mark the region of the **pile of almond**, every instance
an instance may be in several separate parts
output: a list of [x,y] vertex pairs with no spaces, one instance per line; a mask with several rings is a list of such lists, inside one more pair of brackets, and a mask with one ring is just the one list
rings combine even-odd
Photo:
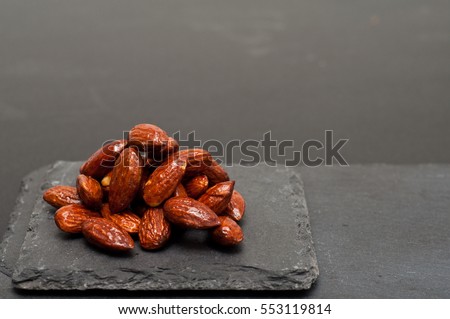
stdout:
[[49,189],[42,195],[46,202],[58,209],[54,217],[56,224],[62,231],[70,233],[82,233],[87,240],[98,247],[111,251],[127,251],[133,249],[137,237],[142,248],[148,250],[159,249],[167,244],[173,231],[178,228],[205,229],[209,231],[211,239],[220,245],[231,246],[239,244],[243,239],[243,232],[237,222],[242,219],[245,209],[245,202],[241,194],[234,190],[235,181],[230,181],[228,174],[212,157],[210,153],[202,149],[193,149],[179,150],[179,143],[158,126],[150,124],[138,124],[130,130],[128,140],[117,140],[105,145],[98,150],[81,166],[75,187],[69,186],[56,186]]

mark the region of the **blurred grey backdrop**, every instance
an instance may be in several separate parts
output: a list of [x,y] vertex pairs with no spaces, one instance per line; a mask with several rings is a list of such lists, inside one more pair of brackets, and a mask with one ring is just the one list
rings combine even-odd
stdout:
[[200,139],[261,139],[263,133],[270,130],[275,139],[293,139],[298,147],[308,139],[323,139],[324,130],[334,130],[336,137],[351,139],[342,152],[350,163],[450,163],[450,5],[448,1],[433,0],[313,1],[162,1],[33,1],[3,0],[0,4],[0,131],[3,142],[0,163],[0,237],[4,232],[22,177],[34,169],[58,160],[84,160],[105,140],[120,137],[120,132],[140,122],[156,123],[170,132],[195,130]]

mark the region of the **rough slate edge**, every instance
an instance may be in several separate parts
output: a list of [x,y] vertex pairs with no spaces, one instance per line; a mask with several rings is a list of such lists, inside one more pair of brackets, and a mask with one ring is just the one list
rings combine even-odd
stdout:
[[[70,275],[81,281],[90,284],[75,285],[76,289],[97,289],[160,290],[182,290],[187,289],[206,290],[296,290],[309,289],[318,277],[318,268],[311,233],[307,208],[302,186],[300,174],[289,168],[289,183],[291,191],[290,195],[293,199],[292,206],[296,212],[296,220],[298,228],[297,239],[303,241],[306,252],[305,256],[307,269],[292,269],[282,273],[278,272],[273,273],[264,269],[248,273],[249,277],[253,276],[249,282],[241,283],[229,278],[229,279],[220,283],[216,280],[209,277],[200,279],[198,274],[178,285],[166,281],[160,282],[133,280],[132,284],[118,286],[117,282],[111,283],[91,271],[72,271]],[[42,276],[42,270],[36,269],[21,269],[22,259],[26,259],[27,251],[25,246],[22,251],[13,276],[13,281],[15,288],[36,290],[63,290],[68,289],[66,273],[52,272],[49,277],[50,281],[46,282],[45,276]],[[34,235],[32,230],[39,226],[38,220],[32,217],[40,216],[38,212],[33,212],[25,242],[31,241]],[[289,284],[277,285],[273,276],[282,278],[287,275]],[[223,264],[217,265],[212,264],[210,269],[223,270]],[[260,283],[256,285],[251,284],[255,281]],[[38,197],[38,203],[43,200]],[[246,267],[239,267],[240,271]],[[69,166],[75,164],[68,162]],[[133,278],[138,274],[132,274]],[[267,281],[268,277],[273,279]],[[174,275],[177,270],[174,268]]]
[[29,212],[31,212],[37,196],[41,195],[42,191],[39,187],[47,174],[54,167],[50,165],[47,165],[36,170],[25,176],[21,182],[19,195],[16,201],[16,204],[10,216],[10,219],[7,230],[0,245],[0,271],[7,276],[12,277],[13,269],[19,255],[21,247],[23,243],[28,226],[30,218]]

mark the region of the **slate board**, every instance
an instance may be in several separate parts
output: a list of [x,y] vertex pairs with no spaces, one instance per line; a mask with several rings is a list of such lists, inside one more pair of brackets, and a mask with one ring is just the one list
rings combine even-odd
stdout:
[[19,196],[17,196],[16,205],[13,212],[10,216],[10,221],[6,232],[0,245],[0,272],[7,276],[11,277],[13,272],[14,266],[17,260],[29,223],[31,212],[36,202],[36,198],[43,195],[41,186],[45,186],[43,182],[52,166],[45,166],[29,174],[22,179]]
[[[13,283],[16,288],[31,290],[84,290],[91,289],[152,290],[205,289],[222,290],[294,290],[309,289],[318,276],[318,268],[311,235],[308,215],[301,178],[294,169],[269,167],[262,164],[255,167],[244,167],[236,166],[228,168],[231,177],[237,181],[237,188],[247,200],[247,213],[241,225],[245,234],[245,240],[242,245],[233,249],[224,250],[209,244],[205,231],[187,231],[177,236],[167,249],[156,252],[145,252],[138,246],[132,253],[124,255],[111,255],[92,248],[83,238],[62,233],[54,224],[53,218],[54,210],[39,197],[31,214],[30,223],[13,276]],[[74,184],[81,162],[57,162],[50,171],[45,185]]]
[[330,167],[306,168],[301,170],[311,222],[316,251],[321,270],[321,276],[312,289],[307,292],[309,298],[450,298],[450,165],[425,164],[421,165],[387,165],[383,164],[361,165],[352,165],[348,167]]

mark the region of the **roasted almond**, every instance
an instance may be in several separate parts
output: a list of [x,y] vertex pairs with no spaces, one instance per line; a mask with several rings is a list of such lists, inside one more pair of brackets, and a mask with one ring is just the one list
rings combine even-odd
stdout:
[[184,159],[176,158],[157,168],[150,176],[144,187],[143,197],[146,203],[151,207],[156,207],[173,194],[177,186],[180,182],[184,174],[186,167],[186,162]]
[[101,213],[102,217],[112,221],[124,230],[131,234],[135,234],[138,233],[141,220],[139,216],[128,210],[116,214],[112,214],[109,207],[109,204],[106,203],[101,206]]
[[211,236],[214,241],[219,244],[223,246],[233,246],[239,244],[244,238],[243,232],[240,226],[233,220],[227,216],[219,216],[220,225],[211,231]]
[[131,129],[129,133],[129,144],[138,146],[141,150],[152,153],[154,151],[160,151],[164,146],[168,145],[169,137],[166,132],[159,127],[155,125],[151,124],[138,124]]
[[185,183],[185,188],[187,193],[189,197],[196,199],[200,197],[201,195],[205,193],[208,188],[209,181],[207,176],[203,174],[201,174],[193,177]]
[[235,190],[234,190],[229,203],[223,212],[223,213],[236,221],[240,221],[244,215],[246,206],[245,200],[241,194]]
[[148,153],[146,160],[147,165],[151,167],[156,167],[162,164],[168,157],[170,155],[178,151],[179,147],[179,145],[177,141],[173,138],[172,137],[168,137],[167,144],[163,146],[161,150],[154,148]]
[[112,213],[117,213],[126,209],[130,204],[139,190],[143,169],[143,162],[137,149],[133,147],[124,150],[120,155],[112,172],[109,194],[109,206]]
[[173,153],[168,159],[178,158],[186,160],[186,164],[187,168],[193,169],[199,169],[205,165],[210,165],[213,161],[211,154],[207,151],[203,149],[186,149]]
[[158,249],[164,246],[167,242],[170,236],[171,232],[171,228],[169,222],[165,218],[163,209],[159,208],[150,208],[145,211],[142,219],[139,230],[139,236],[140,244],[143,249],[150,250]]
[[184,186],[180,183],[179,183],[176,188],[173,194],[173,197],[188,197],[188,195],[186,191]]
[[117,140],[103,146],[98,150],[82,165],[80,169],[80,173],[85,175],[90,176],[96,179],[100,179],[104,177],[114,166],[115,162],[119,155],[123,150],[126,144],[126,140]]
[[70,233],[80,233],[82,228],[82,224],[87,220],[94,217],[101,217],[99,213],[92,211],[81,205],[77,204],[72,204],[59,208],[56,212],[54,218],[56,224],[62,231]]
[[85,221],[82,225],[82,232],[85,238],[91,243],[101,248],[111,251],[126,251],[130,250],[134,248],[134,241],[128,233],[118,226],[113,222],[104,218],[92,218]]
[[218,183],[222,182],[229,181],[229,176],[220,164],[219,164],[214,160],[209,164],[204,163],[197,166],[193,166],[187,167],[186,172],[186,177],[193,177],[200,174],[204,174],[208,177],[209,185],[212,186]]
[[100,184],[98,181],[91,177],[82,174],[78,176],[76,184],[77,190],[82,202],[86,207],[91,208],[95,210],[100,208],[102,203],[103,196],[103,192]]
[[198,200],[198,201],[203,203],[213,210],[217,214],[222,213],[230,202],[233,193],[235,181],[228,181],[226,182],[219,183],[212,187],[207,190]]
[[108,201],[110,186],[112,171],[111,171],[101,179],[101,184],[103,195],[103,201]]
[[139,226],[141,222],[141,219],[135,214],[130,211],[124,211],[117,214],[112,214],[110,217],[111,221],[112,221],[126,231],[131,234],[137,234],[139,230]]
[[185,197],[173,197],[166,201],[164,205],[164,212],[167,219],[174,224],[187,228],[200,229],[206,229],[218,226],[220,222],[217,215],[206,205],[194,199]]
[[55,186],[46,190],[43,195],[43,199],[49,204],[56,208],[59,208],[67,205],[74,204],[81,204],[81,200],[79,196],[76,188],[71,186]]

